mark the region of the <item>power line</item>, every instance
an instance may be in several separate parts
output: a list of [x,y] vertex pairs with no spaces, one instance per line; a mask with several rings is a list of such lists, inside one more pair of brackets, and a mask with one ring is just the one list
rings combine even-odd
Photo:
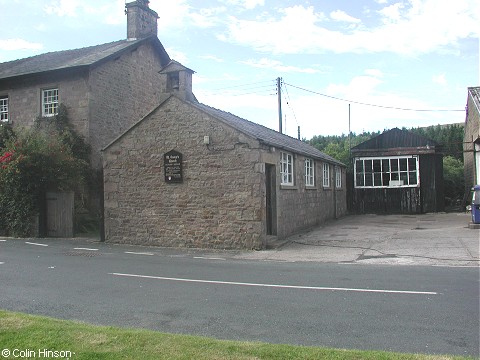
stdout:
[[464,112],[464,109],[460,110],[456,109],[422,109],[404,108],[391,106],[387,106],[375,104],[366,103],[352,100],[345,99],[329,95],[324,94],[311,90],[307,89],[291,84],[283,83],[285,84],[298,89],[304,91],[325,97],[340,101],[361,105],[381,108],[405,111],[426,112]]

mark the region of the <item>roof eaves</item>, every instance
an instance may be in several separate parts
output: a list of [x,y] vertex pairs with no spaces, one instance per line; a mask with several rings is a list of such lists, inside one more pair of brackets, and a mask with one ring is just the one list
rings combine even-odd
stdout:
[[[211,107],[207,105],[199,103],[198,104],[190,103],[210,115],[218,119],[239,131],[255,139],[263,144],[288,151],[294,153],[316,159],[326,161],[341,166],[346,166],[345,164],[323,153],[310,145],[299,140],[271,129],[264,126],[239,117],[230,113],[217,109]],[[243,127],[238,125],[235,121],[238,121],[244,122],[248,127]],[[266,136],[261,136],[262,132]],[[234,121],[230,121],[229,119],[234,119]],[[294,142],[297,144],[289,144]],[[257,129],[260,131],[253,131]]]

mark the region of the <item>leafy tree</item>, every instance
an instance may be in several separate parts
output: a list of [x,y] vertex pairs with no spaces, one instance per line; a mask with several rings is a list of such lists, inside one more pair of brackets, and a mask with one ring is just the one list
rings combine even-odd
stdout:
[[446,156],[443,158],[444,176],[445,200],[447,206],[452,206],[462,200],[464,192],[464,167],[463,162],[459,160],[452,156]]

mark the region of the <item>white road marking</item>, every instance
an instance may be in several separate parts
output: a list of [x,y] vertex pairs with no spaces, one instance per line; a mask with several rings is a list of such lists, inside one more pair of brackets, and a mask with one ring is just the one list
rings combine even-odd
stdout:
[[37,243],[29,242],[25,242],[26,244],[38,246],[48,247],[50,245],[46,244]]
[[97,251],[100,249],[88,248],[74,248],[74,250],[78,250],[91,251]]
[[154,253],[146,252],[125,252],[125,254],[143,255],[151,256],[155,255]]
[[198,259],[213,260],[227,260],[224,258],[212,257],[208,257],[196,256],[198,257],[193,257],[194,259]]
[[4,264],[4,262],[0,262],[0,265]]
[[8,240],[0,239],[0,242],[6,242]]
[[274,284],[250,283],[209,280],[177,278],[154,276],[132,274],[116,273],[109,273],[110,275],[126,277],[130,277],[150,279],[174,281],[181,282],[204,283],[212,284],[231,285],[243,286],[262,287],[276,288],[295,289],[310,290],[333,291],[359,292],[374,293],[408,294],[419,295],[438,295],[438,292],[409,291],[399,290],[364,289],[348,288],[321,287],[311,286],[286,285]]

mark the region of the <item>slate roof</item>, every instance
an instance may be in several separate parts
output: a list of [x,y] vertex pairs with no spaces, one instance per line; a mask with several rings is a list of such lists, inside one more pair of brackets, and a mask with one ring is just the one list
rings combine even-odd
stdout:
[[383,150],[397,148],[405,148],[432,147],[440,146],[437,142],[409,131],[396,128],[394,128],[383,133],[352,148],[353,153],[356,150]]
[[146,41],[152,41],[159,51],[165,63],[169,63],[170,59],[163,46],[156,36],[137,40],[122,40],[105,44],[71,50],[52,52],[26,58],[2,63],[0,63],[0,80],[21,76],[47,72],[65,69],[72,69],[85,66],[90,66],[114,56],[118,56],[118,54],[130,48],[133,48]]
[[316,159],[319,159],[324,161],[342,166],[346,166],[343,163],[326,154],[325,154],[314,147],[302,141],[278,132],[258,124],[239,117],[228,112],[217,109],[201,103],[191,103],[196,107],[200,109],[208,114],[225,122],[243,133],[255,138],[265,144],[289,151],[295,153]]

